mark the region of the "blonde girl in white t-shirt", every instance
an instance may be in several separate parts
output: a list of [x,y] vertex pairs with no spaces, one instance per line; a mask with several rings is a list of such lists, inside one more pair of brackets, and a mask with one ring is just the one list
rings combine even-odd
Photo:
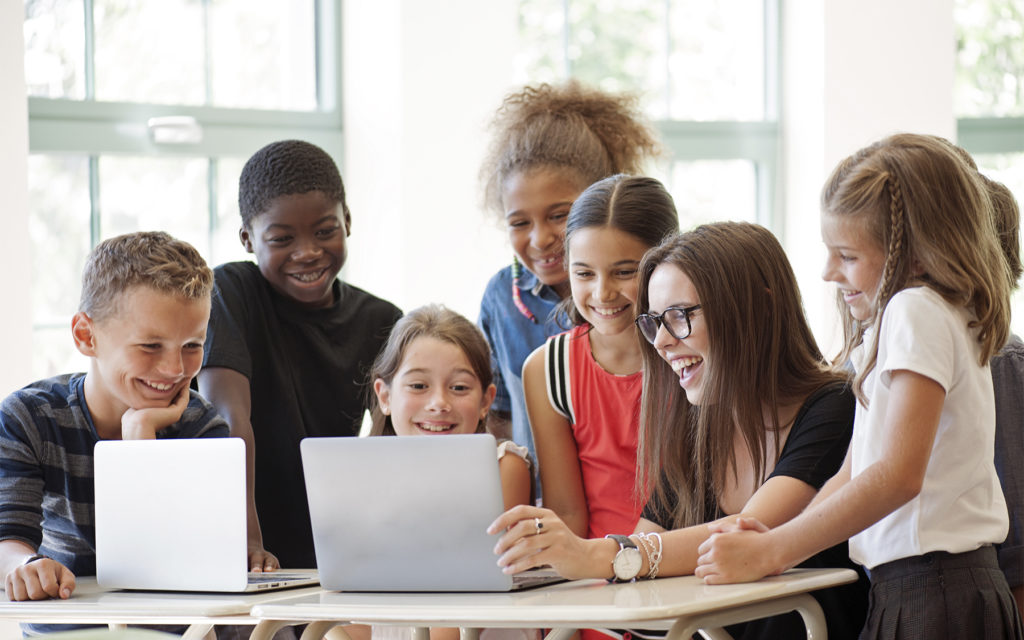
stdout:
[[1010,277],[999,246],[986,191],[950,142],[933,136],[898,134],[872,144],[839,163],[823,189],[821,228],[828,255],[823,278],[837,284],[847,344],[838,359],[851,361],[856,371],[852,384],[859,400],[851,444],[843,465],[800,516],[772,530],[749,518],[722,529],[703,544],[696,574],[709,584],[747,581],[783,571],[817,551],[849,538],[851,557],[869,569],[872,582],[868,618],[861,638],[1022,638],[1021,621],[991,544],[1004,540],[1008,524],[1006,507],[993,463],[994,401],[988,362],[1008,337]]

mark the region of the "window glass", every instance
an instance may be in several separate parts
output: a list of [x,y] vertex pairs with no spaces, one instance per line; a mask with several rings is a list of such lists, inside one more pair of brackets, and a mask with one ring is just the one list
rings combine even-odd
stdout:
[[957,66],[954,98],[956,113],[961,116],[1024,116],[1024,0],[954,0],[954,21],[957,31]]
[[189,0],[162,0],[158,2],[143,2],[139,0],[96,0],[94,4],[96,100],[202,105],[206,97],[206,75],[203,44],[204,24],[203,3]]
[[208,160],[201,158],[184,158],[117,156],[101,156],[99,163],[100,225],[101,237],[106,238],[139,230],[161,230],[192,244],[205,256],[209,256],[209,214],[207,180]]
[[521,0],[519,4],[518,34],[519,44],[514,62],[517,84],[545,82],[554,83],[566,76],[564,16],[563,0]]
[[25,0],[24,38],[25,42],[25,76],[29,95],[53,98],[84,99],[86,91],[85,78],[84,14],[82,0]]
[[272,0],[213,0],[204,3],[191,0],[163,0],[154,3],[135,0],[94,0],[96,100],[280,110],[315,110],[317,106],[315,15],[313,2],[276,2]]
[[663,2],[633,0],[521,0],[519,22],[521,51],[516,61],[519,82],[555,81],[568,75],[610,91],[638,92],[649,116],[655,119],[696,120],[759,120],[765,118],[765,0],[743,0],[736,2],[708,2],[701,0],[667,0]]
[[753,162],[747,160],[709,161],[674,162],[665,184],[673,196],[679,217],[681,229],[686,230],[703,223],[727,220],[757,222],[757,190],[756,167]]
[[86,372],[89,365],[89,359],[80,353],[75,346],[71,331],[71,316],[59,326],[36,326],[33,331],[32,360],[32,380],[39,380],[65,373]]
[[312,2],[281,2],[277,0],[219,0],[210,4],[210,38],[211,102],[213,106],[289,110],[313,110],[317,109],[315,37],[315,16]]
[[664,118],[666,42],[663,5],[642,0],[569,1],[567,50],[570,74],[575,78],[608,91],[617,92],[627,91],[641,94],[650,116],[656,118]]
[[241,172],[245,159],[237,158],[222,158],[217,161],[217,204],[215,222],[212,237],[212,258],[211,265],[219,264],[230,261],[248,260],[252,257],[245,252],[239,239],[239,230],[241,223],[238,201],[238,185]]
[[75,156],[34,154],[28,157],[29,199],[29,229],[32,246],[31,280],[32,313],[34,319],[32,365],[34,380],[62,371],[82,371],[84,359],[75,349],[70,332],[70,320],[77,310],[81,288],[81,271],[90,248],[89,159],[85,156]]
[[704,0],[672,0],[669,4],[668,17],[670,50],[669,69],[669,118],[681,120],[760,120],[765,118],[765,23],[764,0],[745,0],[725,2],[708,2]]

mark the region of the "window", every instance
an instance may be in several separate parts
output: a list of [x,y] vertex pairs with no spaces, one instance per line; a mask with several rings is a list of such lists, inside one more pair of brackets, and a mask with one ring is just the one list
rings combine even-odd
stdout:
[[707,221],[727,219],[755,221],[778,230],[781,225],[773,225],[779,132],[777,124],[778,4],[775,0],[744,0],[737,2],[707,2],[699,0],[521,0],[520,7],[521,54],[515,63],[520,82],[556,81],[569,76],[607,90],[639,92],[646,112],[660,131],[671,158],[657,172],[673,194],[684,228]]
[[33,246],[34,377],[84,368],[84,359],[76,353],[67,328],[77,306],[81,272],[87,253],[100,239],[135,230],[162,229],[195,245],[211,265],[245,256],[238,240],[237,179],[246,158],[269,141],[288,138],[308,139],[341,160],[340,72],[340,0],[310,0],[284,3],[273,0],[166,0],[156,3],[133,0],[25,0],[25,73],[29,96],[30,140],[30,235]]
[[[1019,203],[1024,201],[1024,0],[955,0],[954,15],[957,32],[957,66],[954,100],[958,121],[958,142],[973,155],[981,171],[989,177],[1002,182],[1013,191]],[[1024,293],[1018,291],[1014,298],[1012,325],[1016,334],[1024,334]]]

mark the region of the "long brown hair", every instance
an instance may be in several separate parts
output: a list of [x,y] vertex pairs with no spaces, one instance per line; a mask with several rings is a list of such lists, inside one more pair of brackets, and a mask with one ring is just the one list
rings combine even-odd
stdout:
[[[928,286],[954,306],[968,308],[975,316],[968,326],[977,330],[980,364],[984,365],[1005,343],[1009,334],[1011,274],[998,240],[991,201],[977,171],[971,168],[950,142],[930,135],[896,134],[864,148],[840,162],[822,189],[821,201],[822,215],[834,215],[855,221],[886,255],[874,305],[874,316],[863,322],[854,319],[845,305],[840,307],[844,327],[845,345],[836,361],[846,362],[861,343],[867,326],[879,327],[889,300],[902,289],[920,285]],[[877,364],[878,330],[874,332],[863,363],[854,379],[853,388],[862,405],[867,405],[862,382]]]
[[639,337],[644,361],[640,424],[640,460],[637,487],[649,487],[655,504],[677,505],[672,515],[673,529],[706,522],[706,512],[722,493],[730,473],[737,474],[733,437],[739,432],[750,451],[756,478],[765,477],[768,437],[774,438],[776,457],[779,451],[780,407],[800,401],[822,386],[843,379],[823,358],[806,321],[795,275],[780,244],[767,229],[750,223],[724,222],[705,225],[669,238],[646,254],[639,269],[638,314],[649,310],[649,283],[654,269],[663,264],[675,266],[694,283],[702,309],[694,321],[704,324],[710,353],[704,363],[702,401],[699,407],[690,404],[679,386],[679,378],[649,342]]
[[[372,383],[379,378],[390,386],[402,363],[407,347],[417,338],[426,336],[453,344],[464,353],[484,391],[494,382],[490,359],[490,350],[486,339],[478,328],[462,315],[439,304],[429,304],[413,310],[401,318],[394,326],[387,342],[371,368],[369,377],[370,385],[368,396],[372,422],[370,435],[396,435],[390,417],[382,413]],[[478,422],[476,433],[487,432],[487,417]]]

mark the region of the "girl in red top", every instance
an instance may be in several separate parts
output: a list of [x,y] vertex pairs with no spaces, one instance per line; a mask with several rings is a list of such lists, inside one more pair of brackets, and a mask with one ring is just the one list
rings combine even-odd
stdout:
[[642,506],[636,499],[635,485],[642,358],[633,323],[637,290],[637,270],[644,253],[668,235],[679,231],[674,201],[657,179],[618,175],[596,182],[584,191],[572,205],[566,227],[566,259],[571,295],[563,304],[575,328],[550,339],[527,359],[523,369],[524,391],[538,459],[544,505],[556,512],[577,535],[598,538],[608,533],[634,530]]

